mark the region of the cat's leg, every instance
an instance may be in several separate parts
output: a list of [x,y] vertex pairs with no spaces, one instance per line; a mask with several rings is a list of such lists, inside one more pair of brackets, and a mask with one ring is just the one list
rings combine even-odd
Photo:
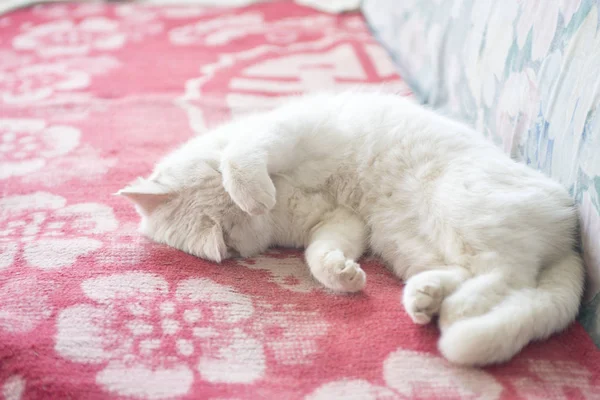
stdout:
[[366,275],[356,260],[362,255],[366,248],[367,228],[361,219],[353,213],[344,209],[338,209],[326,215],[321,223],[315,228],[310,237],[305,253],[307,263],[313,276],[326,287],[332,290],[340,292],[356,292],[362,290],[366,283]]
[[221,169],[224,188],[229,194],[232,199],[242,210],[251,215],[258,215],[263,214],[273,208],[276,202],[276,189],[267,169],[266,156],[263,151],[257,149],[248,153],[226,152],[221,162]]
[[257,116],[238,128],[252,133],[248,136],[231,142],[227,145],[222,154],[220,168],[223,180],[223,186],[237,205],[244,211],[252,215],[260,215],[272,209],[276,202],[276,190],[270,175],[286,171],[295,167],[303,156],[298,147],[301,134],[294,132],[280,132],[273,124],[268,116],[261,117]]
[[458,266],[441,266],[438,268],[429,270],[417,274],[408,279],[405,285],[403,293],[403,304],[407,312],[415,324],[428,324],[434,316],[438,315],[442,303],[445,298],[453,293],[465,280],[469,279],[471,275],[465,268]]

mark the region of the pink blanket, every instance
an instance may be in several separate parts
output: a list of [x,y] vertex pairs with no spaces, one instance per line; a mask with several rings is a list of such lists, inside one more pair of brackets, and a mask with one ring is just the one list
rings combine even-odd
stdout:
[[545,342],[532,345],[507,365],[481,370],[456,368],[443,360],[436,349],[437,328],[413,326],[400,305],[402,286],[378,261],[367,259],[362,262],[369,278],[365,293],[353,296],[333,295],[312,281],[298,251],[273,251],[261,257],[215,265],[146,240],[136,232],[137,217],[130,203],[111,194],[138,176],[147,174],[156,160],[168,150],[232,115],[271,107],[288,95],[306,91],[385,83],[408,95],[384,50],[373,40],[360,14],[326,15],[285,1],[239,9],[159,8],[125,5],[52,5],[22,10],[0,18],[0,368],[0,395],[7,399],[96,399],[119,398],[162,399],[394,399],[410,398],[527,399],[600,398],[600,355],[579,324]]

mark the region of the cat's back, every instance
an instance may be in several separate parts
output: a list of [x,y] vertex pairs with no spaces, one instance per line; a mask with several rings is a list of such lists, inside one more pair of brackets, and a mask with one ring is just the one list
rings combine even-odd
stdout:
[[523,164],[513,160],[484,136],[467,126],[397,96],[382,94],[353,94],[339,99],[339,118],[346,118],[354,123],[348,129],[353,132],[355,151],[355,168],[364,195],[363,208],[367,218],[393,228],[385,234],[398,234],[400,225],[408,227],[414,222],[414,231],[405,232],[409,237],[421,231],[433,232],[435,227],[447,232],[452,231],[473,245],[482,248],[494,243],[497,248],[509,252],[554,253],[549,248],[553,246],[560,252],[571,245],[577,219],[572,200],[564,187],[559,183]]

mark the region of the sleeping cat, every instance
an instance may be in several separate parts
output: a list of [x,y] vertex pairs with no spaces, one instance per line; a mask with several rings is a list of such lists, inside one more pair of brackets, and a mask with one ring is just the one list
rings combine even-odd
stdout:
[[577,216],[572,200],[562,186],[538,172],[512,160],[475,131],[393,94],[349,92],[337,94],[316,94],[296,99],[272,111],[238,119],[193,139],[158,163],[150,178],[140,179],[118,193],[132,200],[142,218],[141,231],[149,237],[202,258],[218,262],[232,256],[250,257],[272,246],[305,247],[306,261],[313,276],[327,288],[344,293],[362,290],[367,276],[356,261],[367,249],[381,257],[406,284],[403,294],[404,309],[416,324],[428,324],[436,315],[441,332],[439,350],[452,362],[464,365],[483,365],[507,361],[532,340],[542,339],[569,326],[578,312],[584,277],[582,262],[575,248]]

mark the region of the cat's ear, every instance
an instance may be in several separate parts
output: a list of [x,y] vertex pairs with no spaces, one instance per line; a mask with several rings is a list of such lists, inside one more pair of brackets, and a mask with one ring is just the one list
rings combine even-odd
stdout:
[[166,188],[155,181],[139,178],[135,182],[117,192],[116,194],[126,197],[135,204],[139,212],[145,216],[148,216],[154,212],[157,208],[171,199],[174,195]]
[[223,238],[223,234],[221,229],[218,225],[214,225],[210,230],[203,247],[203,251],[206,257],[207,258],[216,262],[219,263],[224,259],[227,258],[227,248]]

